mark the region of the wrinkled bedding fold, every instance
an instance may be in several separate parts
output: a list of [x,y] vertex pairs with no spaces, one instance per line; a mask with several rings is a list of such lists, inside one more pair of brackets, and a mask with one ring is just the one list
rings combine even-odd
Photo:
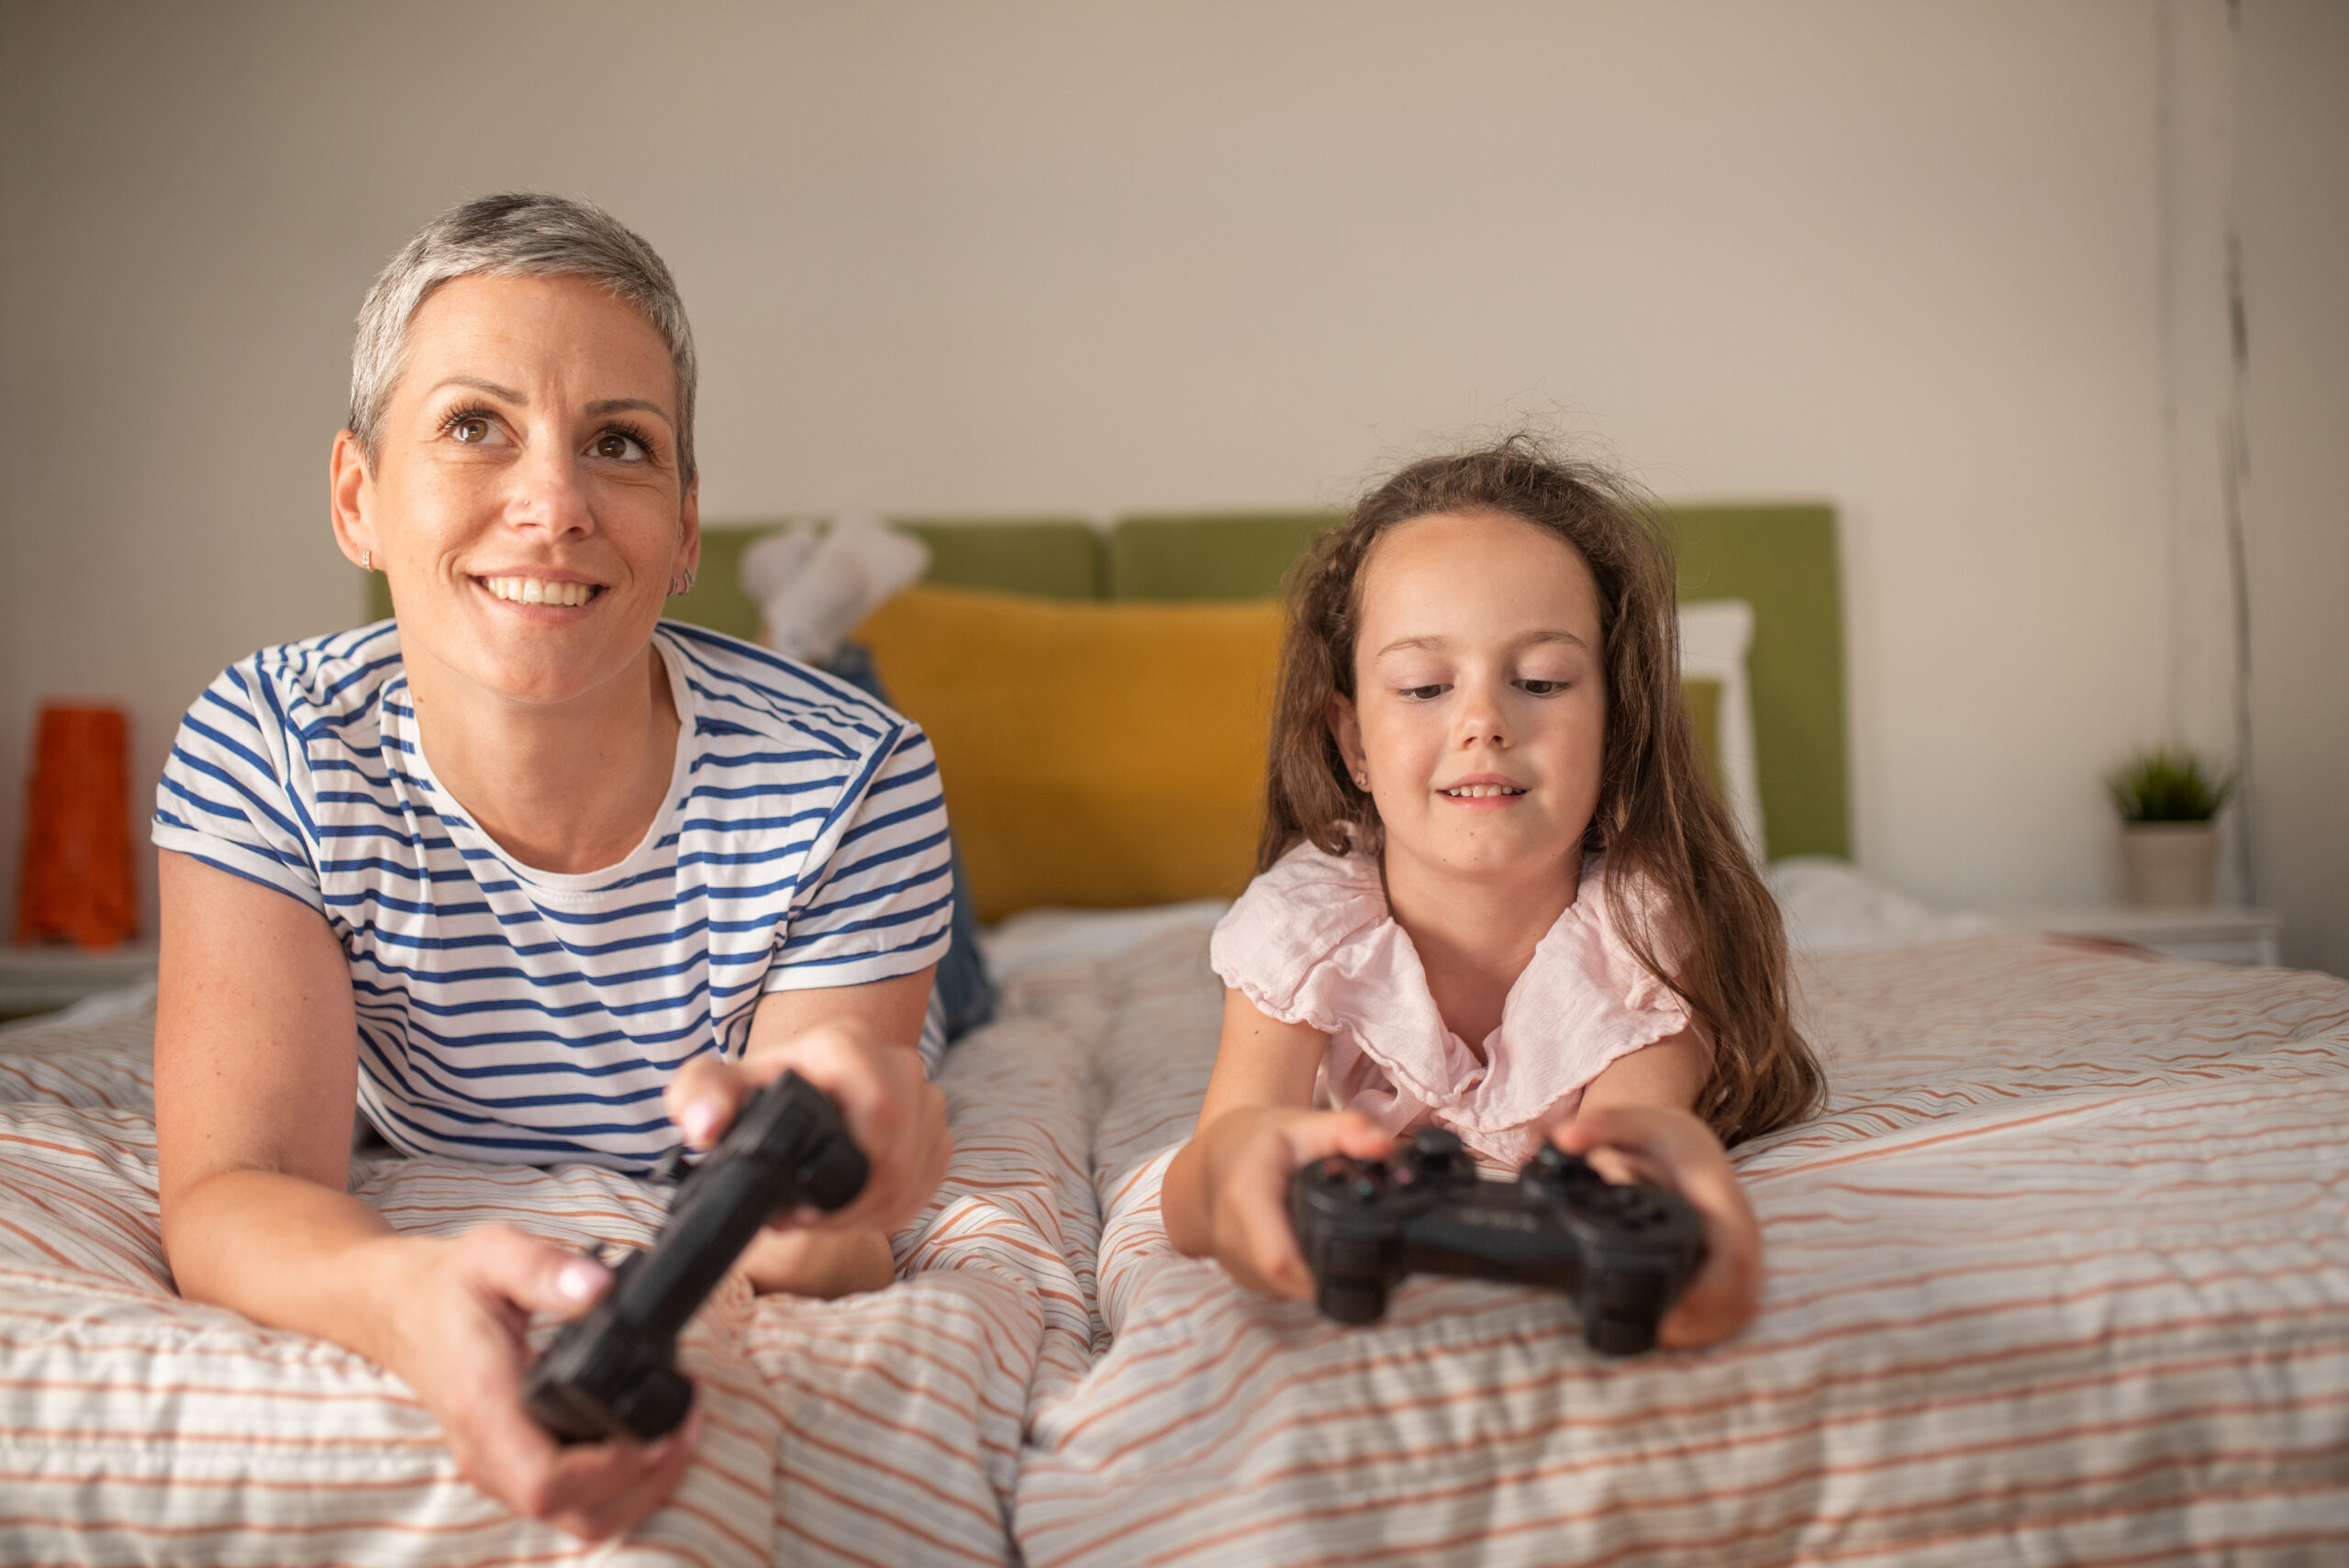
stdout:
[[[702,1450],[674,1499],[624,1546],[599,1554],[492,1505],[458,1478],[428,1415],[395,1378],[334,1347],[177,1299],[157,1239],[149,1015],[0,1032],[0,1561],[116,1562],[1086,1563],[2312,1562],[2349,1531],[2349,987],[2320,976],[2139,961],[1997,935],[1826,956],[1800,966],[1802,1020],[1827,1063],[1833,1098],[1820,1118],[1737,1151],[1770,1251],[1763,1314],[1728,1346],[1611,1362],[1586,1350],[1568,1306],[1540,1292],[1445,1279],[1405,1284],[1382,1324],[1353,1330],[1246,1293],[1165,1244],[1156,1191],[1211,1068],[1220,1005],[1201,926],[1159,932],[1127,953],[1033,966],[1007,984],[997,1021],[956,1048],[941,1074],[957,1147],[941,1193],[896,1243],[902,1282],[888,1292],[823,1304],[722,1290],[684,1341],[710,1416]],[[353,1185],[402,1229],[447,1233],[494,1218],[580,1247],[649,1240],[664,1200],[629,1178],[576,1165],[543,1172],[394,1158],[362,1162]]]

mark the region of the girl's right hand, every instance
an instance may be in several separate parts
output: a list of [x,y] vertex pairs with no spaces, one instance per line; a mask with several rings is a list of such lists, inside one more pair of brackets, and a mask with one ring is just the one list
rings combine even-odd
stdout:
[[676,1486],[699,1434],[702,1417],[698,1400],[684,1426],[649,1446],[627,1438],[589,1444],[561,1445],[532,1420],[522,1399],[522,1383],[532,1356],[525,1336],[533,1313],[574,1317],[607,1289],[610,1274],[600,1263],[503,1225],[488,1225],[452,1240],[405,1236],[386,1242],[402,1251],[400,1284],[385,1306],[391,1344],[384,1364],[404,1379],[439,1420],[462,1473],[476,1487],[521,1514],[591,1541],[622,1534],[657,1508]]
[[1245,1106],[1219,1116],[1199,1135],[1200,1188],[1206,1205],[1210,1252],[1234,1278],[1256,1289],[1294,1299],[1311,1300],[1316,1284],[1300,1250],[1289,1214],[1288,1188],[1297,1170],[1335,1153],[1366,1161],[1386,1158],[1395,1140],[1360,1112],[1308,1110],[1281,1106]]

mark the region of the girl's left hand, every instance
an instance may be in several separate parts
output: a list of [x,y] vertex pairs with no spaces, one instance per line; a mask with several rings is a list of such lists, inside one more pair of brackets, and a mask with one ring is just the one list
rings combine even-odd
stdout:
[[1762,1278],[1762,1248],[1757,1221],[1722,1146],[1707,1124],[1690,1111],[1656,1106],[1616,1105],[1589,1107],[1552,1132],[1558,1148],[1585,1158],[1609,1183],[1644,1183],[1672,1190],[1693,1207],[1703,1219],[1708,1255],[1698,1274],[1659,1327],[1658,1343],[1670,1349],[1712,1345],[1735,1334],[1758,1309]]

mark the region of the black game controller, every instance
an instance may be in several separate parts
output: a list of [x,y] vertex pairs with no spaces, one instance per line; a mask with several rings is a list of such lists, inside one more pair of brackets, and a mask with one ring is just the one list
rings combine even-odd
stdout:
[[619,1264],[607,1292],[585,1315],[565,1326],[529,1374],[523,1393],[533,1417],[547,1431],[564,1441],[596,1441],[625,1433],[650,1442],[679,1426],[692,1405],[692,1385],[674,1367],[675,1337],[763,1225],[802,1206],[835,1211],[863,1190],[869,1166],[829,1097],[796,1073],[787,1072],[747,1099],[717,1147],[685,1174],[655,1243]]
[[1604,1353],[1625,1356],[1653,1348],[1658,1324],[1706,1256],[1700,1218],[1683,1199],[1656,1186],[1609,1184],[1581,1159],[1547,1146],[1534,1155],[1515,1182],[1482,1181],[1454,1133],[1428,1127],[1388,1162],[1364,1162],[1333,1156],[1297,1171],[1290,1188],[1290,1213],[1307,1262],[1317,1281],[1317,1305],[1326,1316],[1345,1323],[1369,1323],[1384,1316],[1391,1284],[1409,1273],[1439,1273],[1531,1284],[1563,1290],[1575,1300],[1589,1345]]

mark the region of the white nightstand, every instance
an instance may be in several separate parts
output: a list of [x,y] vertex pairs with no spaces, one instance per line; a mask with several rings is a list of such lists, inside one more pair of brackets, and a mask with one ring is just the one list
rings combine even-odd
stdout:
[[151,942],[89,952],[71,946],[0,947],[0,1021],[61,1009],[92,995],[153,979],[157,969],[157,950]]
[[2136,945],[2171,956],[2226,964],[2275,966],[2279,962],[2280,915],[2267,909],[2219,906],[2178,908],[2114,906],[2097,907],[2008,911],[1995,917],[2002,927],[2014,930],[2091,937]]

